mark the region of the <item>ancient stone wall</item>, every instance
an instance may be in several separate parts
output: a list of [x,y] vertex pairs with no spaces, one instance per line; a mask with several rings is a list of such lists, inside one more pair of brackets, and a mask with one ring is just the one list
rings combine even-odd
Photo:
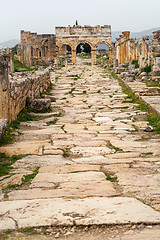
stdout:
[[154,57],[157,57],[160,53],[160,31],[153,32],[153,40],[149,40],[149,36],[143,36],[142,39],[138,40],[134,40],[133,38],[130,38],[130,33],[129,31],[125,31],[117,38],[115,43],[115,47],[113,47],[113,63],[116,68],[115,64],[125,64],[125,62],[132,62],[133,59],[138,60],[140,67],[141,68],[145,67],[147,64],[153,66],[154,62]]
[[42,34],[40,35],[36,33],[32,33],[28,31],[26,32],[22,30],[21,33],[21,44],[18,45],[18,53],[17,51],[18,58],[19,60],[28,66],[30,66],[33,64],[33,60],[38,60],[36,61],[40,64],[46,64],[50,61],[53,61],[55,56],[55,51],[56,47],[55,40],[55,35],[53,34]]
[[28,72],[22,73],[16,73],[12,74],[9,78],[9,82],[10,86],[8,96],[8,119],[9,121],[14,120],[15,120],[18,114],[25,106],[27,97],[28,97],[32,99],[39,97],[42,92],[48,88],[51,82],[50,81],[50,72],[47,68],[46,70],[40,70],[32,73]]
[[15,120],[18,114],[25,106],[27,97],[33,99],[40,96],[40,93],[47,89],[51,82],[50,81],[50,71],[48,68],[44,70],[34,71],[36,72],[29,72],[13,73],[9,74],[10,70],[10,54],[9,54],[4,53],[0,55],[0,119],[7,119],[8,121]]

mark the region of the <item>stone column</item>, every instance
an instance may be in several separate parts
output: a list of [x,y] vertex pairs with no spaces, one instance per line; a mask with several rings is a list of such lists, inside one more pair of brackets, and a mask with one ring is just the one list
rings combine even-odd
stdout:
[[112,50],[113,49],[109,48],[109,63],[113,62],[112,61]]
[[56,47],[56,52],[55,50],[56,55],[55,60],[55,64],[58,65],[59,61],[58,57],[59,55],[59,49],[60,48]]
[[72,64],[76,64],[76,49],[72,49]]
[[96,65],[96,49],[93,49],[92,47],[91,52],[92,65]]
[[1,56],[0,57],[0,119],[5,119],[9,120],[8,117],[8,99],[9,83],[8,77],[9,61],[9,56],[5,54]]

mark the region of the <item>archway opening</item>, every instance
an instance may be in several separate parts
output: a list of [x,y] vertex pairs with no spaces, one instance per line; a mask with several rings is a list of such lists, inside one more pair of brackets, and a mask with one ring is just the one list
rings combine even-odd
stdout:
[[66,44],[64,44],[60,46],[59,49],[59,64],[64,65],[66,65],[66,63],[71,63],[72,61],[72,51],[70,45]]
[[107,44],[101,43],[97,46],[96,51],[96,61],[97,65],[105,65],[109,63],[109,46]]
[[84,60],[84,64],[89,65],[91,64],[91,46],[87,43],[83,42],[85,43],[81,43],[77,46],[76,51],[76,52],[78,59],[77,59],[80,63],[80,61]]

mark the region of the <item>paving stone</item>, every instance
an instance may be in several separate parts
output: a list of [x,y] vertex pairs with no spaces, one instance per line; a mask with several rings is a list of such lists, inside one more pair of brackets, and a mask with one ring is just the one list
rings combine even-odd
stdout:
[[49,141],[47,140],[45,141],[33,141],[19,142],[6,146],[4,146],[0,147],[0,152],[3,152],[10,156],[15,155],[32,154],[38,155],[42,155],[42,147],[46,145],[49,145]]
[[17,161],[12,166],[15,168],[31,168],[35,169],[37,167],[43,166],[60,165],[70,164],[72,163],[71,161],[64,158],[62,156],[56,155],[39,156],[34,155],[32,156],[28,156],[21,159]]
[[160,223],[160,213],[145,205],[139,201],[135,199],[122,197],[108,198],[102,197],[98,198],[94,198],[76,199],[64,199],[60,198],[56,199],[47,199],[25,200],[10,201],[0,202],[0,230],[12,229],[21,228],[40,226],[67,225],[88,225],[119,224],[131,224],[142,223],[151,224]]
[[67,165],[59,166],[60,165],[54,166],[46,166],[42,167],[39,169],[39,173],[62,173],[60,174],[65,173],[77,172],[94,171],[100,171],[100,166],[96,165],[78,164],[69,164],[71,165]]
[[22,184],[22,179],[24,175],[25,174],[16,174],[12,176],[3,180],[0,182],[0,186],[1,188],[5,188],[9,185],[16,185],[17,183],[17,186]]
[[110,153],[113,153],[114,151],[114,150],[107,147],[73,147],[75,148],[71,148],[71,152],[74,154],[78,154],[80,155],[82,154],[84,156],[91,156],[102,155],[106,155]]

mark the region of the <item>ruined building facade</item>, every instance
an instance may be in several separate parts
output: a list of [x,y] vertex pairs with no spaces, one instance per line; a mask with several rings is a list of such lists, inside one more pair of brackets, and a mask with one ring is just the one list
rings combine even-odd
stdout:
[[55,55],[55,51],[56,47],[55,42],[55,35],[53,34],[44,34],[40,35],[36,33],[26,32],[22,30],[21,33],[21,44],[18,44],[17,47],[17,52],[18,60],[22,62],[26,65],[28,66],[32,66],[33,64],[33,62],[40,64],[46,64],[49,62],[54,61]]
[[39,35],[36,33],[21,31],[21,44],[17,44],[17,52],[18,60],[22,62],[28,66],[32,66],[34,61],[38,59],[38,63],[45,64],[53,60],[58,65],[58,55],[64,55],[66,51],[66,45],[70,46],[71,50],[72,58],[72,63],[75,64],[76,62],[76,49],[79,44],[83,43],[87,43],[90,45],[91,49],[92,60],[92,64],[96,64],[96,49],[99,44],[106,44],[109,48],[109,57],[110,63],[112,60],[112,51],[111,30],[111,26],[109,25],[100,26],[100,25],[94,27],[86,25],[84,26],[78,25],[71,27],[72,26],[64,27],[56,27],[55,32],[57,34],[45,34]]

